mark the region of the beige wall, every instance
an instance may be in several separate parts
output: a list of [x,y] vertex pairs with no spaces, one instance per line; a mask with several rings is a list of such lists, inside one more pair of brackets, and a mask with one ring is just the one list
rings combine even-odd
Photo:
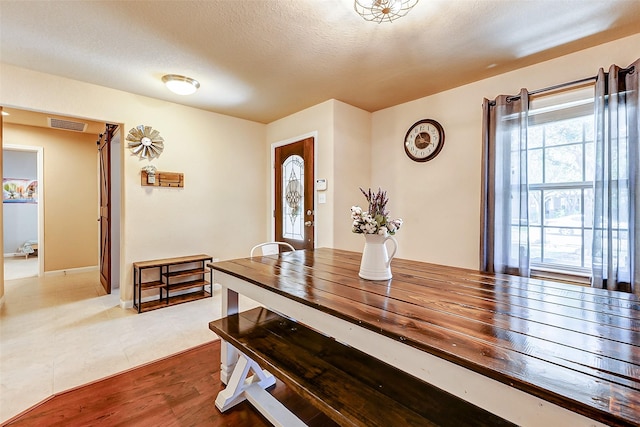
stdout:
[[11,124],[3,124],[4,144],[43,147],[43,162],[44,180],[38,185],[45,206],[44,225],[44,272],[86,267],[98,266],[98,229],[97,225],[98,211],[98,169],[96,143],[97,136],[88,134]]
[[[316,148],[316,179],[327,179],[327,190],[322,192],[326,197],[326,203],[321,204],[316,200],[315,217],[317,240],[316,247],[333,247],[357,250],[361,249],[362,241],[351,233],[350,207],[361,197],[358,187],[367,187],[370,180],[370,144],[371,114],[365,111],[336,100],[330,100],[274,122],[267,125],[266,150],[270,153],[272,145],[285,141],[293,141],[303,135],[317,133]],[[265,179],[270,184],[272,169],[267,172]],[[270,194],[270,188],[267,184],[264,191]],[[272,220],[268,217],[268,226],[270,229]]]
[[[607,68],[613,63],[626,67],[640,56],[640,34],[559,58],[393,107],[374,113],[372,120],[372,185],[388,189],[390,196],[390,210],[405,220],[404,228],[396,235],[400,248],[397,256],[438,263],[473,268],[478,268],[479,249],[482,101],[484,97],[492,99],[501,94],[516,94],[522,86],[532,90],[595,75],[600,67]],[[427,163],[417,163],[408,159],[402,147],[402,141],[408,128],[422,118],[434,118],[444,126],[446,136],[444,148],[437,158]]]
[[[0,307],[2,307],[4,300],[4,261],[0,265]],[[3,244],[4,240],[3,235],[3,228],[4,227],[0,226],[0,254],[4,254],[4,249]],[[1,113],[0,115],[0,147],[3,143],[3,121]],[[0,152],[0,176],[3,176],[3,154],[1,149]],[[0,224],[3,224],[3,209],[0,209]],[[0,113],[2,112],[2,108],[0,105]]]
[[[121,159],[122,165],[121,259],[120,284],[121,300],[129,303],[132,299],[132,263],[136,261],[203,253],[222,259],[245,256],[252,243],[267,236],[264,217],[267,211],[264,182],[268,163],[264,150],[265,125],[221,115],[51,75],[36,72],[0,63],[0,105],[123,124]],[[140,169],[151,162],[132,156],[123,141],[128,130],[140,124],[149,125],[160,131],[165,140],[165,149],[162,155],[152,162],[160,171],[183,172],[185,176],[185,188],[153,188],[140,186]]]
[[[567,56],[386,109],[371,114],[335,100],[325,102],[267,125],[267,145],[317,130],[319,148],[317,178],[328,178],[327,204],[318,206],[316,220],[318,228],[318,246],[330,246],[361,251],[363,241],[350,231],[349,207],[354,204],[364,205],[365,201],[357,187],[383,188],[389,192],[391,216],[405,219],[404,227],[396,236],[400,244],[398,256],[413,259],[477,269],[479,254],[479,241],[482,103],[483,97],[492,98],[504,93],[517,93],[521,87],[536,89],[595,75],[599,67],[607,67],[614,62],[624,67],[637,59],[640,34]],[[422,118],[434,118],[444,126],[446,135],[445,148],[437,158],[427,163],[416,163],[407,158],[402,145],[407,129]],[[265,192],[270,191],[267,183]]]
[[[349,206],[365,202],[356,187],[381,187],[389,191],[391,214],[405,219],[405,226],[396,236],[400,242],[399,257],[476,268],[478,263],[481,150],[481,105],[483,97],[493,98],[499,94],[517,92],[520,87],[535,89],[594,75],[599,67],[608,67],[612,62],[625,66],[637,58],[640,34],[607,44],[370,114],[334,100],[327,101],[267,125],[237,119],[67,79],[0,64],[0,105],[39,110],[124,124],[124,132],[141,123],[159,129],[166,141],[164,154],[153,162],[161,171],[185,172],[185,189],[151,189],[140,186],[139,169],[148,163],[130,155],[128,150],[122,149],[123,174],[121,282],[123,300],[131,300],[132,261],[204,252],[222,259],[244,256],[251,244],[271,237],[270,157],[272,144],[312,133],[316,135],[316,177],[328,179],[327,203],[316,206],[317,245],[359,249],[362,241],[350,232]],[[403,152],[402,141],[408,127],[422,118],[435,118],[445,127],[446,139],[444,150],[435,160],[422,164],[410,161]]]
[[352,224],[350,208],[354,205],[366,206],[366,200],[360,192],[359,187],[366,189],[370,186],[371,178],[371,114],[365,111],[341,102],[336,102],[334,114],[334,166],[332,188],[334,202],[333,223],[334,247],[349,250],[361,251],[365,242],[362,236],[351,232]]
[[[302,136],[314,133],[316,137],[315,156],[316,163],[315,174],[317,178],[327,178],[330,188],[333,184],[333,174],[334,106],[336,101],[330,100],[309,108],[267,125],[265,154],[271,159],[272,145],[286,141],[294,142]],[[327,204],[317,204],[317,197],[315,209],[316,247],[333,247],[332,220],[334,206],[331,191],[327,191]],[[265,184],[263,188],[268,198],[268,206],[272,209],[271,191],[272,167],[265,171],[263,178]],[[266,218],[268,230],[272,230],[272,217],[268,214]],[[272,238],[272,232],[267,238]]]

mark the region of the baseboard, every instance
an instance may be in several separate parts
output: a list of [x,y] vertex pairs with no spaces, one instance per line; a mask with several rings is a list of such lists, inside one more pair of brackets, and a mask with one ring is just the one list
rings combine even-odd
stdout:
[[96,266],[83,267],[52,271],[47,271],[43,274],[47,277],[52,276],[62,276],[70,274],[75,274],[91,272],[98,271],[100,267]]
[[25,257],[25,254],[15,252],[13,253],[5,253],[3,254],[4,258],[19,257]]

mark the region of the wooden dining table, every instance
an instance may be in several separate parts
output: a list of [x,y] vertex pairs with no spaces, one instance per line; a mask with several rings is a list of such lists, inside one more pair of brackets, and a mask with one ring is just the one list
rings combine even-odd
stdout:
[[[474,270],[395,258],[392,263],[393,278],[386,281],[369,281],[358,278],[361,254],[345,250],[322,248],[267,256],[238,259],[212,263],[215,282],[222,286],[223,315],[236,314],[239,309],[239,295],[245,296],[268,308],[368,354],[521,426],[640,426],[640,301],[636,296],[553,281],[486,273]],[[235,348],[223,344],[221,378],[226,383],[237,359]]]

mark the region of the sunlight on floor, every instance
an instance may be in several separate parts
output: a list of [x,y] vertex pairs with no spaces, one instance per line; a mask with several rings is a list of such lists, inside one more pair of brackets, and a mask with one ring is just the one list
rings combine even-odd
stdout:
[[[124,310],[120,308],[119,292],[106,296],[100,285],[97,272],[62,276],[9,280],[5,281],[5,302],[0,311],[0,423],[10,418],[54,394],[207,342],[217,338],[208,328],[208,322],[220,317],[221,309],[220,289],[217,285],[213,297],[140,314],[131,309]],[[256,305],[250,300],[241,300],[242,310]]]

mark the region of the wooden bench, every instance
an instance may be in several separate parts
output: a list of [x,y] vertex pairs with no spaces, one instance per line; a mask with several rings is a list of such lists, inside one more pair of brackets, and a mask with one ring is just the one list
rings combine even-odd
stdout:
[[[218,396],[215,404],[222,412],[247,398],[275,425],[303,425],[299,419],[281,418],[277,413],[286,409],[262,388],[274,382],[259,366],[266,369],[340,425],[370,426],[498,426],[514,424],[451,394],[418,379],[371,356],[264,308],[257,308],[210,322],[208,327],[242,353],[227,386]],[[294,417],[289,412],[285,417]],[[246,378],[252,371],[254,376]]]

